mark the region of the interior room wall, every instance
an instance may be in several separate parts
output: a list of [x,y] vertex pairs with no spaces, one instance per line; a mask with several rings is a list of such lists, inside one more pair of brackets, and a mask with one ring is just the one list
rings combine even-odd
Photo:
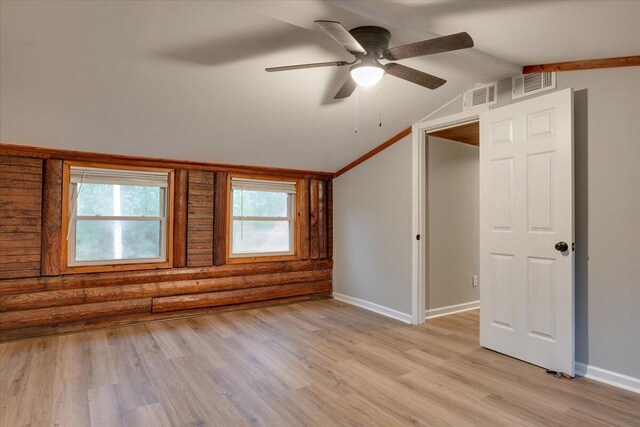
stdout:
[[337,178],[333,180],[334,198],[334,296],[360,300],[382,306],[410,319],[411,309],[411,245],[412,241],[411,218],[411,136],[408,136]]
[[472,286],[473,276],[479,273],[479,189],[478,185],[479,171],[479,147],[435,137],[428,137],[427,150],[427,210],[428,238],[426,307],[430,310],[476,301],[479,299],[479,288]]
[[[640,327],[640,200],[640,71],[640,67],[626,67],[557,73],[557,89],[574,88],[574,127],[576,266],[576,360],[589,365],[640,379]],[[498,81],[497,107],[520,101],[511,99],[511,79]],[[458,110],[446,109],[447,114],[462,112],[462,105],[457,103]],[[442,111],[432,118],[443,117]]]

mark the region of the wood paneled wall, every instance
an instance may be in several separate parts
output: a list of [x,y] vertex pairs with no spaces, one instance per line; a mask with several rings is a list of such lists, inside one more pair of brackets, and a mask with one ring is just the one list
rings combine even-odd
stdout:
[[0,279],[8,279],[22,277],[39,276],[41,266],[41,249],[42,235],[41,231],[43,162],[39,159],[21,158],[5,156],[0,156]]
[[[62,201],[62,167],[65,152],[60,152],[59,159],[49,150],[43,159],[28,148],[21,152],[0,156],[0,341],[182,316],[199,315],[243,307],[330,296],[332,289],[332,185],[330,177],[306,171],[276,171],[265,169],[264,176],[299,178],[300,204],[297,208],[301,239],[298,260],[225,265],[227,186],[227,171],[204,167],[200,169],[190,163],[183,168],[175,162],[174,242],[174,268],[151,270],[74,274],[60,274],[62,262],[60,256]],[[144,166],[154,165],[148,160]]]

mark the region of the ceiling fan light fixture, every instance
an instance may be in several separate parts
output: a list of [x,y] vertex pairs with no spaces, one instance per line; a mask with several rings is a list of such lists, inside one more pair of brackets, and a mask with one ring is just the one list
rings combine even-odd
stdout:
[[382,78],[385,73],[385,71],[381,64],[372,62],[370,63],[364,63],[353,66],[350,71],[351,76],[358,86],[366,87],[371,87],[377,84]]

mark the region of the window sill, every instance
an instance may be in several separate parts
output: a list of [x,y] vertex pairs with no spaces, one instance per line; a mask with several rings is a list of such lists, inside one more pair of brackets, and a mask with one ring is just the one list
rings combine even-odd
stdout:
[[142,270],[161,269],[172,268],[174,263],[170,262],[139,263],[123,264],[100,265],[70,266],[63,266],[61,270],[61,274],[99,273],[118,271],[129,271]]
[[289,261],[294,261],[298,260],[297,254],[287,254],[283,255],[275,255],[253,256],[237,256],[233,257],[227,256],[226,263],[229,264],[257,263],[262,262]]

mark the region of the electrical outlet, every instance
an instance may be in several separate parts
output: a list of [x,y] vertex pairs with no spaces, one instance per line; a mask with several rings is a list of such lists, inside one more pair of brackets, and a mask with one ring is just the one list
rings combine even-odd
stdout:
[[474,275],[472,281],[472,285],[473,287],[477,287],[478,285],[478,276],[476,275]]

